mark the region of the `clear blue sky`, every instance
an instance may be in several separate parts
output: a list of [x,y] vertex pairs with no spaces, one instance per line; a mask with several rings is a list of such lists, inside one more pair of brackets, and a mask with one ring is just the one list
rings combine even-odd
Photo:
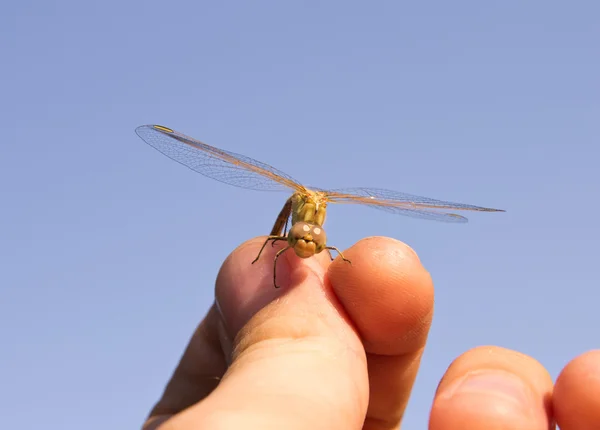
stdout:
[[455,225],[406,218],[357,207],[331,207],[326,226],[330,243],[343,249],[365,236],[384,235],[404,240],[418,252],[436,284],[436,312],[429,344],[406,417],[406,428],[424,428],[435,385],[452,359],[475,345],[494,344],[523,351],[539,359],[555,377],[570,357],[599,346],[600,176],[600,110],[599,3],[593,1],[313,2],[203,2],[181,1],[87,2],[8,1],[0,16],[1,84],[0,114],[9,134],[0,140],[0,406],[3,428],[24,422],[22,429],[136,429],[159,395],[195,327],[212,302],[215,275],[225,257],[242,241],[268,232],[286,194],[247,191],[212,181],[181,166],[148,147],[133,133],[136,125],[160,123],[207,142],[266,162],[307,183],[323,187],[358,186],[383,187],[443,199],[506,209],[504,214],[469,214],[469,224]]

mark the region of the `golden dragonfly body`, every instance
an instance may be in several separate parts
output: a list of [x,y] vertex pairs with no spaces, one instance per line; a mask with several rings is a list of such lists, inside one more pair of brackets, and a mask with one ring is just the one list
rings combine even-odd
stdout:
[[[267,243],[286,240],[288,246],[277,252],[274,260],[273,279],[276,288],[276,261],[282,253],[292,248],[300,258],[308,258],[325,250],[338,252],[343,260],[349,262],[336,247],[328,246],[323,225],[325,221],[327,203],[347,203],[362,204],[381,210],[402,215],[431,220],[459,223],[468,222],[464,216],[444,211],[449,209],[490,212],[504,212],[503,210],[450,202],[412,195],[395,191],[376,188],[353,188],[334,190],[326,190],[313,187],[307,188],[285,173],[266,164],[245,156],[211,146],[166,127],[158,125],[145,125],[137,128],[136,132],[140,138],[163,154],[195,171],[218,181],[244,188],[265,191],[282,191],[293,192],[284,205],[269,235],[253,263],[258,260]],[[286,232],[288,222],[291,228]]]
[[[296,191],[286,202],[276,220],[273,228],[252,264],[257,261],[268,242],[287,241],[288,246],[278,251],[274,258],[274,264],[273,281],[276,288],[278,288],[276,280],[276,266],[278,258],[289,249],[293,249],[297,256],[301,258],[308,258],[325,250],[330,251],[335,249],[344,261],[351,263],[336,246],[327,246],[326,234],[322,226],[325,220],[327,202],[326,193],[307,190],[306,195]],[[286,228],[291,216],[291,229],[285,234]]]

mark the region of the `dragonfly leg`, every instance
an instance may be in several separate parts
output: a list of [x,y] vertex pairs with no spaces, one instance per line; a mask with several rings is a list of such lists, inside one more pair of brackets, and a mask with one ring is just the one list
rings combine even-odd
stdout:
[[334,259],[334,258],[330,250],[331,249],[325,248],[327,252],[330,257],[331,261],[335,260]]
[[286,251],[293,247],[290,246],[288,246],[278,251],[275,256],[274,261],[273,280],[275,288],[281,288],[277,285],[276,280],[276,267],[278,258]]
[[[337,251],[340,257],[345,261],[351,264],[351,262],[349,259],[345,258],[342,252],[336,247],[332,246],[329,246],[324,249],[330,250],[334,250]],[[331,253],[330,251],[330,255],[331,257]]]
[[252,262],[253,265],[258,260],[266,245],[269,241],[273,241],[273,243],[277,241],[284,240],[288,241],[286,237],[278,236],[270,235],[272,236],[268,236],[268,237],[263,244],[257,256]]
[[[281,238],[287,238],[287,230],[289,218],[286,218],[285,224],[283,230]],[[276,241],[276,240],[273,240],[272,245],[273,248]]]

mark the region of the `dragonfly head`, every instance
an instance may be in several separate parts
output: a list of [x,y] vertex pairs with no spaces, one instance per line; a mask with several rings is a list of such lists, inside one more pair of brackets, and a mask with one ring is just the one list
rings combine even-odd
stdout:
[[322,227],[301,221],[294,224],[288,233],[288,242],[290,246],[292,246],[297,256],[301,258],[307,258],[319,253],[326,247],[326,235]]

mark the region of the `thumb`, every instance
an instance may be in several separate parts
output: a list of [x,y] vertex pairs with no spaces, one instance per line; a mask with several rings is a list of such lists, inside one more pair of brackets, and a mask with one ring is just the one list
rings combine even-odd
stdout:
[[[216,286],[216,295],[222,321],[220,336],[229,367],[220,384],[208,397],[169,420],[169,429],[214,428],[283,429],[361,429],[368,406],[368,379],[365,352],[358,337],[326,279],[327,255],[320,255],[316,258],[300,259],[291,251],[283,253],[277,263],[277,281],[281,288],[275,289],[273,283],[273,260],[275,252],[282,247],[267,246],[256,264],[251,264],[263,243],[264,237],[244,243],[228,257],[220,271]],[[337,260],[334,264],[347,264]]]

